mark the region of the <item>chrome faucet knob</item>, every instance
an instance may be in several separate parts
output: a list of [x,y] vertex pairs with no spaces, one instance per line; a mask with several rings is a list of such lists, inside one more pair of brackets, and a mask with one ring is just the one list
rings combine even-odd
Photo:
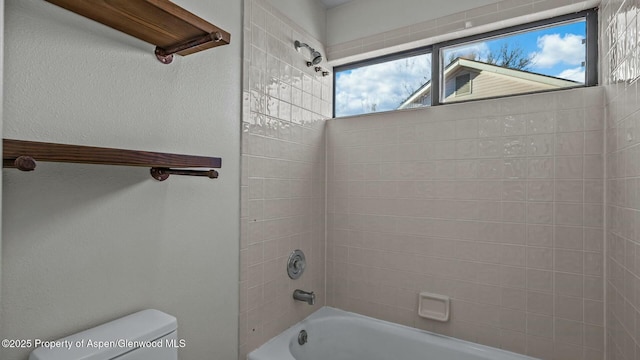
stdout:
[[305,269],[306,265],[306,260],[304,254],[301,250],[294,250],[290,255],[287,262],[287,273],[291,279],[298,279],[303,273]]

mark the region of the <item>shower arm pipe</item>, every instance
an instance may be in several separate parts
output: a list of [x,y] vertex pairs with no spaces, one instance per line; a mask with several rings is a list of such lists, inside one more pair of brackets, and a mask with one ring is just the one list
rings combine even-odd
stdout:
[[308,49],[310,52],[314,52],[316,50],[310,46],[306,43],[303,43],[299,41],[295,41],[294,45],[299,52],[299,49],[303,47]]

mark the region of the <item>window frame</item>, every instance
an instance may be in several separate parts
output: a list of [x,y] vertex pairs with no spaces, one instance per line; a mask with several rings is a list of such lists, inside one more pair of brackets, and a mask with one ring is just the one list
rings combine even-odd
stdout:
[[[336,118],[336,86],[337,74],[340,72],[423,54],[431,53],[431,87],[438,91],[431,91],[431,106],[437,106],[492,99],[575,88],[597,86],[599,77],[598,72],[598,7],[582,11],[500,29],[437,43],[431,45],[380,56],[335,67],[333,71],[333,117]],[[443,102],[441,98],[443,94],[443,50],[454,46],[508,35],[571,22],[583,18],[585,19],[586,34],[585,51],[585,84],[559,89],[553,89],[497,96],[478,99],[461,100],[453,102]],[[368,113],[358,114],[363,115]]]

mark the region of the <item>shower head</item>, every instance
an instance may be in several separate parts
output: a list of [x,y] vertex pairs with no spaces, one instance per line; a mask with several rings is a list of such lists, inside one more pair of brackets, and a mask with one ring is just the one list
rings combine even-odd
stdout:
[[313,50],[311,53],[312,61],[311,61],[313,65],[315,65],[319,64],[322,60],[322,56],[319,52],[312,49]]
[[310,65],[307,66],[310,66],[316,65],[318,64],[322,61],[322,57],[321,53],[317,51],[305,43],[301,43],[300,41],[296,40],[294,43],[295,49],[299,52],[301,47],[305,47],[310,50],[311,58]]

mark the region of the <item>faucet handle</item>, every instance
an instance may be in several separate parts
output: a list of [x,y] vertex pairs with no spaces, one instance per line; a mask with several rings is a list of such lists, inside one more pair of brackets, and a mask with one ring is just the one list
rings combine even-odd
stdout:
[[294,250],[290,255],[288,259],[287,266],[287,273],[291,279],[298,279],[303,273],[306,267],[306,260],[304,254],[301,250]]
[[293,266],[295,270],[299,272],[299,271],[303,271],[305,267],[305,263],[300,259],[295,259],[294,262]]

